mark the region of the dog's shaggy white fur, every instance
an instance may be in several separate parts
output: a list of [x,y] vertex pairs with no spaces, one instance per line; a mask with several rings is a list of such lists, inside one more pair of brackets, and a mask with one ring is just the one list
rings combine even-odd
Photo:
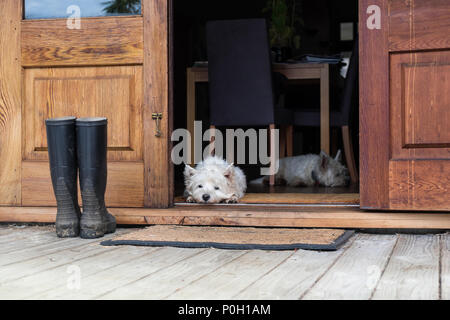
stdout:
[[218,157],[208,157],[198,164],[194,169],[187,164],[184,171],[185,183],[185,194],[187,202],[208,203],[218,203],[222,202],[229,203],[235,203],[244,196],[246,188],[246,178],[241,169],[233,165]]
[[[348,169],[341,163],[341,151],[339,150],[335,158],[330,157],[323,151],[318,155],[312,154],[283,158],[279,159],[279,169],[275,176],[275,184],[284,184],[295,187],[300,186],[310,186],[319,185],[329,187],[335,187],[348,185],[349,179]],[[269,176],[266,176],[252,181],[248,184],[267,184],[269,180]]]

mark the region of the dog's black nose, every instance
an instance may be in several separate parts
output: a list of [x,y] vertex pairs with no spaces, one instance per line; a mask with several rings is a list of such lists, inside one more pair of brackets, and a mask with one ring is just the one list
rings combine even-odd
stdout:
[[203,194],[202,198],[203,198],[204,201],[208,201],[210,199],[210,195],[208,194]]

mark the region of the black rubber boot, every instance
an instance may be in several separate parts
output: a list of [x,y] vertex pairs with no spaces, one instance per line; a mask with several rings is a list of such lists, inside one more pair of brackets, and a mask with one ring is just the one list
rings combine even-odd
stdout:
[[77,197],[77,167],[76,148],[75,117],[66,117],[62,118],[47,119],[46,124],[48,148],[49,159],[52,183],[57,203],[56,230],[58,237],[78,237],[80,230],[80,210]]
[[83,206],[83,211],[80,224],[81,229],[80,234],[81,238],[85,238],[89,239],[101,237],[106,233],[111,233],[115,232],[116,226],[116,221],[114,217],[106,211],[104,198],[107,181],[107,118],[81,118],[76,120],[77,152],[80,180],[80,184]]

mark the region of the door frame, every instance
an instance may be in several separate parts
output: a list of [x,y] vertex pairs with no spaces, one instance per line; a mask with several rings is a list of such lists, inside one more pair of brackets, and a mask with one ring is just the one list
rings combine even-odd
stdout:
[[[172,47],[171,43],[173,7],[172,0],[142,0],[142,9],[144,24],[144,113],[143,119],[144,129],[144,184],[145,188],[144,199],[144,207],[167,208],[174,204],[174,168],[171,158],[171,137],[173,125],[173,91],[172,87],[173,79]],[[153,113],[163,113],[159,128],[162,135],[156,138],[157,122],[151,118]]]
[[[360,162],[360,209],[388,209],[389,205],[388,175],[389,147],[389,58],[387,54],[389,45],[388,34],[385,30],[388,26],[388,0],[359,0],[359,50],[360,56],[359,75],[360,87],[359,118],[360,146],[359,150]],[[367,8],[372,5],[378,6],[380,10],[380,29],[368,29],[366,23],[368,16],[365,10],[360,8]],[[388,93],[380,96],[379,92]]]

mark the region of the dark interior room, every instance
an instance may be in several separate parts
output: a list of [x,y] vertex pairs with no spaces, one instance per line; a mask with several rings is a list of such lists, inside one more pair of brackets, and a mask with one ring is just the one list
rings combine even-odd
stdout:
[[[345,85],[345,75],[348,69],[349,60],[357,40],[358,20],[358,0],[335,1],[331,0],[286,0],[288,24],[290,28],[290,35],[286,44],[279,50],[272,36],[272,30],[268,30],[272,60],[283,63],[288,63],[308,55],[339,57],[340,63],[329,64],[329,105],[330,115],[339,110]],[[269,28],[273,28],[275,19],[279,18],[274,11],[275,0],[235,0],[221,1],[199,0],[173,0],[173,88],[174,129],[187,127],[187,69],[208,62],[206,28],[207,21],[264,18]],[[284,107],[292,111],[311,110],[320,111],[321,101],[321,87],[318,79],[289,80],[285,87]],[[320,127],[294,125],[292,143],[293,155],[319,154],[321,150]],[[204,131],[210,126],[209,95],[209,86],[207,82],[200,82],[195,84],[195,120],[202,121]],[[330,193],[359,193],[359,182],[352,181],[347,188],[295,188],[281,187],[274,189],[263,188],[257,189],[249,188],[249,192]],[[349,125],[354,161],[358,165],[359,144],[358,137],[358,96],[352,98],[355,106],[351,110]],[[344,152],[344,139],[340,127],[330,125],[329,154],[333,158],[339,149]],[[175,175],[176,195],[181,197],[183,188],[183,174],[184,164],[175,165]],[[245,165],[238,165],[243,169],[248,181],[259,177],[258,165]],[[284,32],[278,29],[273,32]],[[347,159],[343,156],[344,164]]]

